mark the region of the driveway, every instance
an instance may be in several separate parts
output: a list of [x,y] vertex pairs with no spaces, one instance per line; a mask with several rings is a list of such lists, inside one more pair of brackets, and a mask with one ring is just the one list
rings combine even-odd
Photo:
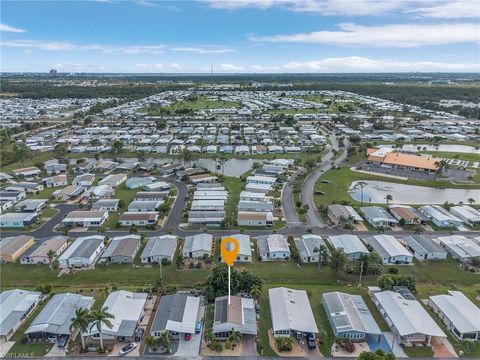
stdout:
[[254,335],[243,335],[242,342],[242,351],[241,356],[242,358],[248,356],[257,356],[256,344],[256,340]]
[[54,344],[51,349],[45,356],[46,357],[62,357],[66,356],[65,348],[60,348],[55,344]]
[[[173,356],[177,356],[182,357],[191,358],[199,356],[200,348],[202,337],[203,332],[199,334],[193,334],[191,340],[185,341],[183,335],[179,341],[177,350]],[[197,315],[197,321],[201,321],[204,314],[205,308],[203,304],[201,304]]]

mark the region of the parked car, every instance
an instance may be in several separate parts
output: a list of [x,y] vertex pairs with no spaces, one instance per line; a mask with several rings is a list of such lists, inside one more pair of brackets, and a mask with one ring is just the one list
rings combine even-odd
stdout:
[[64,335],[62,336],[58,336],[57,339],[57,345],[60,349],[61,348],[65,347],[68,341],[69,337],[68,335]]
[[195,326],[195,332],[196,334],[200,334],[202,330],[202,324],[201,322],[197,322]]
[[184,338],[185,341],[190,341],[192,338],[192,334],[188,333],[185,333]]
[[315,337],[313,333],[307,333],[306,337],[307,341],[308,348],[311,350],[314,350],[316,348],[316,344]]
[[129,343],[123,347],[121,349],[119,353],[121,355],[125,355],[129,353],[134,350],[137,346],[137,344],[135,343],[131,343],[131,342]]

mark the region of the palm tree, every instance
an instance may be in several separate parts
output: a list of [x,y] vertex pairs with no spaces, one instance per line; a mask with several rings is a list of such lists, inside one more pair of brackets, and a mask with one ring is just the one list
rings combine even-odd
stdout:
[[360,188],[361,192],[361,204],[363,207],[364,200],[363,193],[363,189],[368,185],[367,183],[363,181],[360,181],[355,184],[354,189],[359,188]]
[[96,326],[100,336],[100,347],[103,351],[103,344],[102,325],[106,325],[109,329],[113,327],[113,325],[109,319],[114,319],[114,315],[113,315],[107,311],[109,309],[106,307],[103,308],[94,310],[91,314],[90,319],[92,322],[92,327]]
[[390,201],[393,201],[393,196],[391,194],[387,194],[385,197],[385,198],[387,205],[388,205]]
[[240,331],[232,329],[231,334],[230,332],[229,340],[234,343],[237,344],[241,341],[242,337],[242,333]]
[[261,289],[260,288],[257,284],[253,284],[250,290],[250,294],[254,299],[258,301],[258,299],[261,293]]
[[213,329],[211,328],[209,328],[205,330],[204,335],[204,339],[207,343],[211,344],[211,343],[214,339]]
[[315,247],[314,249],[314,253],[318,253],[319,254],[318,263],[318,268],[320,271],[321,265],[322,263],[325,258],[327,249],[324,245],[320,245],[319,247]]
[[70,331],[73,331],[77,327],[80,331],[81,340],[82,344],[82,349],[85,349],[85,345],[84,334],[87,330],[90,319],[89,314],[89,309],[79,308],[75,310],[75,317],[71,319]]
[[470,198],[467,200],[470,205],[474,205],[476,201],[474,200],[476,199]]
[[158,341],[159,346],[161,346],[164,350],[168,350],[170,347],[170,340],[168,331],[165,331],[161,333],[161,334],[157,341]]
[[50,249],[47,253],[47,256],[49,260],[49,263],[53,263],[52,262],[55,256],[55,252],[54,251]]

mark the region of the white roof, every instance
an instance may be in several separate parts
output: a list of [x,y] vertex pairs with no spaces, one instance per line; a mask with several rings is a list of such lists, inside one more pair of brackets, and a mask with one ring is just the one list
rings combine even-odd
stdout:
[[174,321],[169,319],[166,326],[166,330],[178,332],[183,333],[189,333],[193,334],[195,331],[195,327],[197,319],[197,315],[200,302],[200,297],[187,296],[186,302],[181,322]]
[[[124,336],[133,335],[136,326],[143,312],[143,310],[148,294],[144,293],[135,293],[123,290],[119,290],[109,294],[103,306],[110,313],[115,316],[113,319],[109,319],[113,326],[109,328],[106,326],[102,326],[102,333],[114,336]],[[93,326],[90,330],[91,335],[92,334],[98,333],[96,326]],[[128,329],[127,333],[123,332]]]
[[430,299],[454,325],[459,332],[464,333],[480,332],[480,309],[460,291],[448,291],[448,295],[443,294],[441,295],[431,296]]
[[267,239],[266,239],[269,252],[269,253],[278,252],[288,252],[290,251],[287,240],[283,235],[279,234],[270,234],[272,235],[268,235]]
[[474,208],[469,206],[464,205],[462,206],[455,206],[450,209],[450,211],[456,215],[468,220],[468,221],[473,222],[479,222],[480,220],[480,211]]
[[[234,238],[238,241],[239,245],[238,255],[244,255],[251,256],[252,254],[250,240],[250,236],[247,234],[236,234],[234,235],[226,236],[222,237],[222,241],[225,238],[229,237]],[[233,250],[233,245],[229,241],[226,245],[226,249],[230,251],[231,251],[231,247]]]
[[34,303],[38,301],[41,295],[41,292],[35,292],[19,289],[14,289],[12,290],[5,291],[0,294],[0,335],[7,335],[20,322],[22,318]]
[[269,289],[269,299],[272,322],[273,331],[284,330],[294,330],[304,332],[318,333],[318,329],[315,320],[306,291],[302,290],[291,289],[283,287]]
[[450,236],[438,237],[438,240],[446,246],[448,250],[454,253],[457,257],[464,258],[471,258],[480,256],[480,245],[468,238],[464,236],[460,235],[452,235]]
[[390,257],[401,256],[407,256],[411,257],[413,256],[396,238],[391,235],[375,235],[370,238],[365,239],[374,249],[378,253],[382,256],[384,253]]
[[341,234],[343,235],[329,236],[328,238],[333,247],[334,247],[338,250],[343,249],[348,256],[348,254],[363,253],[368,254],[369,252],[365,245],[361,241],[356,235],[348,234]]
[[423,334],[431,336],[447,337],[441,329],[424,308],[417,300],[407,300],[399,293],[391,291],[375,292],[374,296],[381,305],[397,330],[400,336],[405,336],[413,334]]
[[420,210],[427,214],[432,218],[434,218],[439,221],[443,222],[444,221],[452,221],[461,222],[461,220],[454,215],[450,213],[445,209],[440,206],[436,205],[428,205],[420,207]]

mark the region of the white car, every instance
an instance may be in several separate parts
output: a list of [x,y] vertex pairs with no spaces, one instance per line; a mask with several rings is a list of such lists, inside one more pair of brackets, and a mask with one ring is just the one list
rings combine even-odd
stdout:
[[135,343],[129,343],[122,347],[119,353],[121,355],[125,355],[134,350],[138,345]]

